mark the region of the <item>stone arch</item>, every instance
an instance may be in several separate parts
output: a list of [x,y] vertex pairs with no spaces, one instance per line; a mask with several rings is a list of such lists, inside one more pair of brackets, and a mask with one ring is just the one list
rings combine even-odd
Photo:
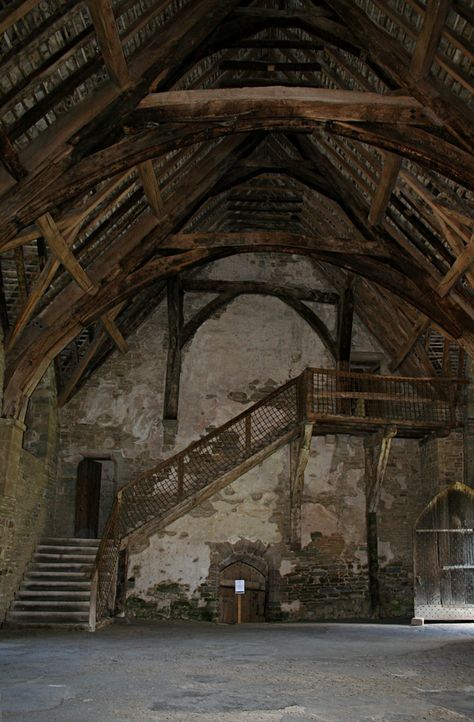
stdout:
[[[215,616],[217,621],[232,623],[237,620],[233,582],[234,576],[226,578],[225,571],[234,566],[243,570],[244,576],[246,571],[254,570],[255,574],[248,574],[251,588],[247,590],[243,608],[243,621],[264,621],[266,617],[269,593],[269,586],[272,574],[272,559],[269,553],[269,547],[260,540],[254,541],[242,538],[235,543],[225,542],[214,545],[208,579],[212,580],[216,602]],[[255,614],[252,620],[246,619],[253,604]]]

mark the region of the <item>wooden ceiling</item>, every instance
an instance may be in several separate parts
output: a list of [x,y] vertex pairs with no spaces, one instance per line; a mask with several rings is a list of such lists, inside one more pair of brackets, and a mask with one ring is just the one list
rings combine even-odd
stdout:
[[474,252],[472,198],[474,185],[472,77],[474,10],[469,0],[253,0],[47,0],[0,0],[0,161],[0,317],[8,348],[3,414],[23,417],[26,401],[50,363],[55,361],[61,399],[64,403],[116,346],[126,353],[128,336],[166,295],[166,277],[179,272],[186,278],[193,268],[230,254],[252,251],[307,254],[340,293],[352,277],[358,313],[392,359],[392,369],[427,374],[461,371],[463,352],[474,353]]

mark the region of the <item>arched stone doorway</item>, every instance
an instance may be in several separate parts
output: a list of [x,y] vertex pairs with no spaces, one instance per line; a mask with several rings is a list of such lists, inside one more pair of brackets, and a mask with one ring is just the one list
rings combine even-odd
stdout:
[[220,572],[219,587],[219,621],[223,623],[232,624],[237,622],[237,603],[234,584],[236,579],[245,579],[245,592],[241,599],[241,621],[244,623],[265,622],[266,586],[266,575],[253,566],[243,561],[236,561],[224,567]]
[[418,519],[415,530],[414,551],[415,593],[415,616],[431,620],[474,620],[474,489],[458,483],[444,490],[433,499]]

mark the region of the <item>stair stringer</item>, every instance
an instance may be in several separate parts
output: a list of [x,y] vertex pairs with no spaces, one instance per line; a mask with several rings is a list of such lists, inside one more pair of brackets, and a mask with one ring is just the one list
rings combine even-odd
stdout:
[[297,424],[295,427],[232,469],[211,482],[203,488],[179,502],[162,517],[153,519],[124,537],[122,541],[122,548],[127,548],[132,552],[146,547],[150,537],[173,522],[184,516],[204,501],[231,484],[244,474],[261,463],[279,449],[300,436],[301,432],[301,424]]

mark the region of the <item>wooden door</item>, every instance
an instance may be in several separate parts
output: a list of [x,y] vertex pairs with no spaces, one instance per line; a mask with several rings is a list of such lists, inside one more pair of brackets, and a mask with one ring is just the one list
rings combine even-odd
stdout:
[[420,520],[415,533],[415,615],[431,620],[474,620],[474,490],[458,484],[434,499]]
[[97,538],[98,534],[100,499],[101,477],[101,464],[95,460],[86,458],[79,463],[77,473],[75,517],[75,536],[79,538]]
[[234,592],[236,579],[245,579],[245,594],[241,595],[241,623],[261,622],[265,621],[265,610],[266,580],[264,575],[255,568],[244,562],[235,562],[221,571],[219,592],[220,604],[220,622],[232,624],[237,622],[237,596]]

